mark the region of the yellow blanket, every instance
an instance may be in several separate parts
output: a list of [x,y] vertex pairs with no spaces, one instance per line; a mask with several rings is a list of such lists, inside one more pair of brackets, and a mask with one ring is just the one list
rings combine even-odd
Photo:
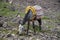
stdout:
[[33,13],[33,15],[36,15],[36,11],[34,7],[32,6],[27,6],[25,13],[27,13],[30,9]]

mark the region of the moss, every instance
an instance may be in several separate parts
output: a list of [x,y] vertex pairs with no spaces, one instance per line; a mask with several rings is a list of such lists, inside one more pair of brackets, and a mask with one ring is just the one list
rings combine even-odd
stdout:
[[47,19],[49,20],[50,18],[46,16],[45,16],[41,19],[45,20],[44,19],[48,20]]

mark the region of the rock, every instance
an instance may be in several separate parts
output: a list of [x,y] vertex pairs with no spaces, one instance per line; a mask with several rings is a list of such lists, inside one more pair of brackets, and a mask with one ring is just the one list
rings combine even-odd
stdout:
[[34,21],[34,23],[35,25],[39,25],[38,21]]
[[5,35],[6,34],[0,33],[0,38],[3,38]]
[[14,37],[14,40],[20,40],[18,36],[16,35],[12,36]]
[[0,23],[0,27],[2,27],[2,25],[4,24]]
[[10,34],[13,36],[15,36],[15,34]]
[[17,30],[17,28],[13,28],[12,30]]
[[6,39],[8,40],[14,40],[14,38],[13,37],[9,37],[9,38]]
[[39,34],[42,36],[45,34],[41,33]]
[[7,22],[4,22],[3,24],[3,28],[4,26],[5,28],[9,26],[8,25]]
[[0,27],[4,27],[2,26],[6,27],[7,23],[6,21],[8,21],[8,18],[6,17],[0,17]]
[[15,23],[20,23],[18,22],[22,19],[20,19],[20,15],[18,15],[18,16],[12,19],[11,21]]
[[42,37],[41,40],[46,40],[46,38],[44,37]]
[[8,37],[12,37],[12,36],[9,32],[6,36],[8,39]]
[[19,39],[22,40],[26,40],[24,39]]
[[33,33],[33,31],[31,30],[29,30],[29,33]]
[[51,40],[51,38],[49,37],[45,40]]
[[2,20],[2,16],[0,16],[0,22]]
[[41,39],[37,39],[35,40],[39,40]]
[[0,27],[3,27],[3,23],[5,22],[1,21],[0,22]]
[[5,28],[8,30],[13,30],[13,27],[9,26]]

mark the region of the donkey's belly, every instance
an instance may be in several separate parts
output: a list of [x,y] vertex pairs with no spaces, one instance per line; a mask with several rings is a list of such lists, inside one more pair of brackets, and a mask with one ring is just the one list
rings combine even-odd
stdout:
[[42,17],[39,15],[35,17],[37,18],[35,19],[40,19]]

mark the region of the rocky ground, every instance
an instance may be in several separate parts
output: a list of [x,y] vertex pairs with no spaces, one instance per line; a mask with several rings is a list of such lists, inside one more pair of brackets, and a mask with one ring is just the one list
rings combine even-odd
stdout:
[[[47,19],[43,20],[42,21],[42,30],[43,31],[39,32],[36,31],[36,35],[35,36],[32,30],[29,31],[29,35],[28,36],[24,34],[21,36],[20,34],[19,36],[18,29],[19,20],[21,20],[17,17],[13,18],[10,20],[9,21],[7,17],[0,17],[1,18],[2,18],[0,22],[2,23],[2,26],[0,26],[0,39],[3,40],[60,40],[60,26],[55,24],[54,22],[51,22],[51,20],[45,20]],[[35,21],[35,24],[38,25],[38,23],[39,22]],[[18,19],[17,20],[17,18],[18,18]],[[5,21],[6,20],[8,21]],[[52,26],[52,27],[51,28],[51,26]]]
[[[29,33],[30,36],[25,35],[19,36],[19,34],[10,33],[10,31],[13,31],[11,30],[8,32],[7,33],[3,32],[3,34],[0,30],[0,40],[60,40],[60,32],[48,32],[50,31],[46,32],[48,31],[42,32],[40,32],[35,35],[34,35],[31,33]],[[1,27],[1,29],[2,29],[2,28]]]

